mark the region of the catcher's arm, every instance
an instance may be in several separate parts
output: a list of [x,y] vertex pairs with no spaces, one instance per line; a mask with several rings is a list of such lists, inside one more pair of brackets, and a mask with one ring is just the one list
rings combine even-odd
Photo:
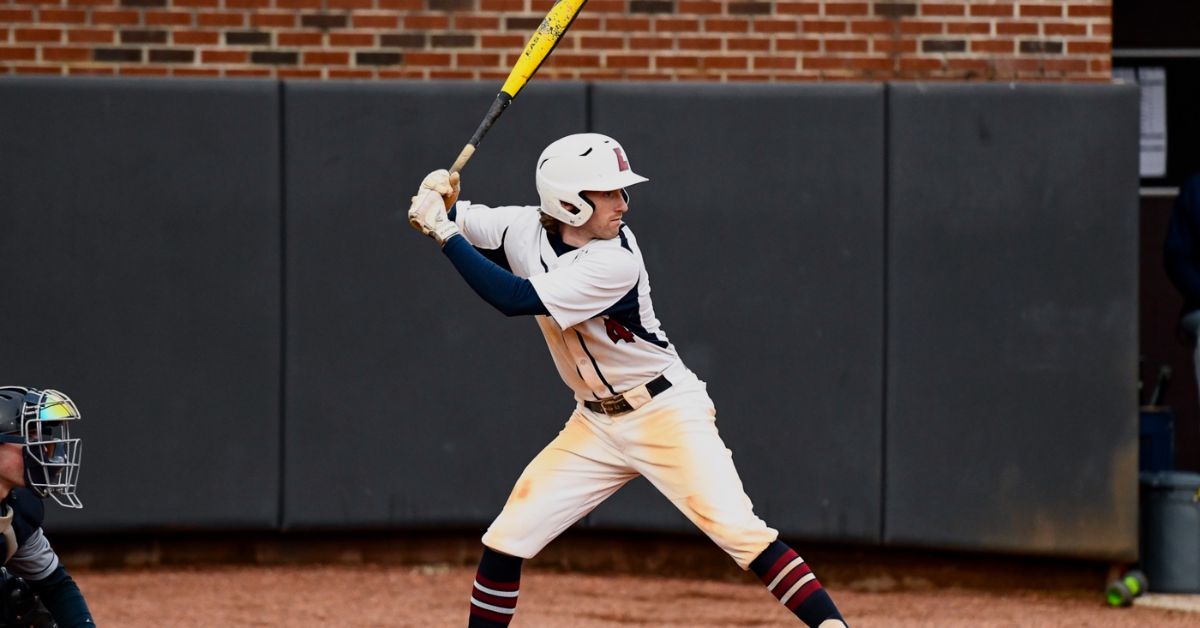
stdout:
[[95,625],[88,606],[81,591],[61,563],[50,575],[43,579],[29,581],[30,585],[52,615],[60,628],[69,628]]

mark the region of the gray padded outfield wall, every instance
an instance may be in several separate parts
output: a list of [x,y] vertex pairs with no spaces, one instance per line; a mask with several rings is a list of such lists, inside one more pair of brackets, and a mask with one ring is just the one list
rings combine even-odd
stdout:
[[886,543],[1128,559],[1137,555],[1137,337],[1138,94],[1136,88],[1107,86],[907,85],[889,85],[888,154],[888,310],[885,535]]
[[82,511],[46,510],[51,529],[270,528],[277,524],[279,479],[280,231],[278,88],[277,82],[95,79],[5,79],[0,80],[0,259],[8,287],[4,307],[0,383],[59,388],[77,400],[84,418],[77,428],[84,438],[79,493],[86,507]]
[[[471,135],[495,94],[495,86],[454,82],[381,84],[300,82],[285,85],[287,241],[287,374],[284,526],[288,528],[461,524],[481,528],[498,513],[523,467],[562,427],[575,403],[557,375],[536,324],[528,318],[507,319],[472,293],[434,243],[409,228],[404,212],[422,177],[431,169],[448,167]],[[585,85],[535,82],[494,127],[464,171],[462,199],[496,206],[537,204],[533,165],[544,146],[558,137],[586,129]]]
[[[651,180],[634,187],[627,221],[638,238],[650,275],[656,313],[686,364],[706,381],[717,410],[717,424],[760,516],[787,536],[878,542],[882,434],[883,86],[627,85],[604,83],[593,87],[593,129],[621,140],[635,170]],[[692,530],[693,526],[663,497],[640,480],[599,507],[588,519],[596,527]]]
[[[568,133],[594,129],[622,140],[634,168],[651,180],[634,188],[628,221],[645,253],[658,315],[687,364],[709,384],[721,430],[759,514],[787,538],[1127,559],[1136,551],[1137,91],[1131,87],[1088,85],[640,85],[534,82],[491,132],[465,171],[463,198],[492,205],[536,204],[533,165],[544,145]],[[2,78],[0,96],[0,262],[7,280],[0,382],[59,387],[80,401],[85,439],[81,512],[47,511],[54,530],[464,528],[481,530],[500,509],[522,468],[558,431],[574,406],[532,320],[503,318],[470,291],[435,244],[408,228],[403,212],[424,173],[451,163],[492,100],[496,86],[472,82],[374,83]],[[639,479],[591,514],[583,524],[599,529],[695,530],[665,499]]]

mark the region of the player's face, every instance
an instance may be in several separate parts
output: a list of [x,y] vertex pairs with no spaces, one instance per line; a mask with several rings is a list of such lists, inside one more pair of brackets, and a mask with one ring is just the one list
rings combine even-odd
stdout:
[[629,210],[621,189],[609,191],[598,192],[592,191],[586,191],[582,193],[595,207],[592,216],[579,228],[584,232],[594,238],[601,239],[611,239],[617,237],[623,216]]
[[0,486],[9,488],[25,486],[23,450],[22,446],[11,443],[2,443],[0,447]]

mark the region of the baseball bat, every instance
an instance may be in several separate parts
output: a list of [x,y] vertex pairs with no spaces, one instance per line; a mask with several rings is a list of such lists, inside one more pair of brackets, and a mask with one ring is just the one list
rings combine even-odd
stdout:
[[[482,121],[449,170],[450,173],[461,172],[486,134],[549,56],[580,12],[587,0],[558,0],[551,8],[529,40]],[[425,189],[421,197],[428,193],[433,190]]]
[[479,144],[490,129],[549,56],[569,28],[587,0],[557,0],[529,40],[502,87],[471,139],[464,147],[450,169],[451,173],[460,172],[474,153]]

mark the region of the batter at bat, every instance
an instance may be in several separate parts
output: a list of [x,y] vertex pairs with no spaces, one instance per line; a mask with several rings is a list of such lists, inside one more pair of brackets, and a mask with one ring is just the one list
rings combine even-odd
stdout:
[[560,376],[573,393],[577,405],[559,434],[525,467],[502,510],[482,538],[484,547],[471,596],[469,627],[507,626],[515,614],[522,564],[629,481],[641,474],[743,569],[753,570],[776,598],[809,627],[846,627],[840,612],[803,559],[754,513],[728,450],[715,425],[716,411],[703,382],[685,366],[660,324],[651,301],[650,283],[639,243],[624,219],[630,207],[627,188],[648,180],[635,173],[622,146],[607,135],[588,133],[567,136],[547,146],[537,161],[534,175],[541,206],[490,207],[459,200],[460,174],[438,169],[425,177],[409,210],[410,224],[438,242],[461,276],[484,300],[508,316],[532,315],[541,329]]

